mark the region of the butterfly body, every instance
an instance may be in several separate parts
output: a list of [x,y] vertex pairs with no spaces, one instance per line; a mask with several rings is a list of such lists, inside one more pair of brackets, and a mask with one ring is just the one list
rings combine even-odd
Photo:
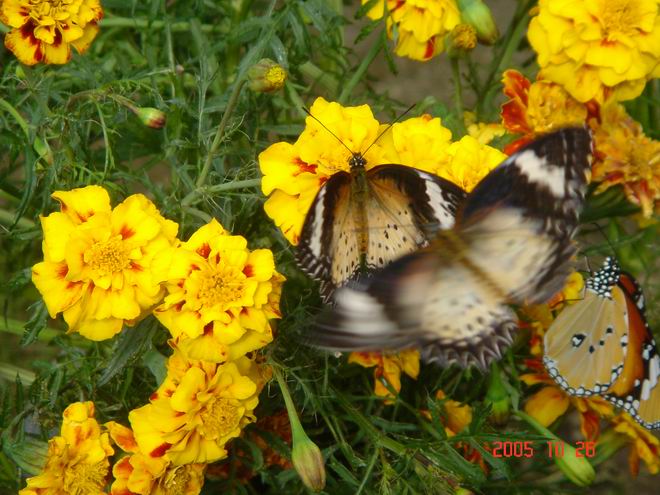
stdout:
[[429,246],[401,257],[360,284],[338,290],[335,297],[336,306],[319,324],[312,336],[313,342],[321,347],[340,351],[398,349],[417,346],[428,361],[457,362],[464,366],[475,364],[485,369],[490,360],[500,357],[502,347],[511,341],[510,332],[517,327],[517,319],[509,304],[545,301],[562,287],[570,271],[570,259],[576,250],[572,238],[577,226],[578,210],[583,201],[590,164],[591,139],[587,130],[568,128],[542,137],[506,160],[483,179],[467,197],[458,210],[455,226],[438,232]]
[[568,394],[585,397],[597,394],[630,413],[637,422],[650,429],[660,428],[660,359],[656,344],[645,317],[643,296],[640,288],[632,276],[622,271],[614,258],[607,258],[602,268],[586,281],[583,299],[561,311],[544,336],[544,363],[550,375]]

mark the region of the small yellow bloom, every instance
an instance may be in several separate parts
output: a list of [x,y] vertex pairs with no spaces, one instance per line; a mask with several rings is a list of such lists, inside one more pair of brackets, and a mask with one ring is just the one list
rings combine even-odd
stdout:
[[[563,289],[553,297],[547,304],[551,308],[557,308],[561,303],[572,304],[581,299],[584,287],[584,278],[580,272],[575,271],[570,274]],[[548,328],[549,325],[545,327]]]
[[120,332],[124,324],[131,325],[149,313],[162,298],[164,291],[155,281],[152,263],[156,255],[174,244],[178,228],[177,224],[162,217],[154,205],[142,194],[132,195],[112,210],[107,191],[98,185],[67,191],[57,191],[51,196],[60,202],[61,211],[40,218],[44,234],[43,245],[44,261],[32,266],[32,280],[43,297],[51,318],[62,312],[71,332],[77,332],[92,340],[105,340]]
[[243,427],[256,420],[253,411],[258,403],[258,395],[264,382],[258,365],[245,357],[221,365],[204,361],[188,360],[177,348],[168,361],[168,375],[163,383],[150,399],[150,403],[129,413],[129,419],[140,451],[154,458],[166,455],[174,466],[195,463],[208,463],[227,457],[226,444],[241,433]]
[[282,88],[286,82],[287,74],[283,67],[270,59],[264,57],[248,70],[248,83],[251,90],[260,93],[269,93],[274,92]]
[[660,441],[654,434],[642,427],[627,413],[620,413],[611,420],[612,424],[616,432],[626,437],[630,446],[629,461],[630,472],[635,476],[639,473],[639,463],[640,459],[644,461],[651,475],[660,473]]
[[504,126],[500,123],[491,123],[477,122],[476,116],[473,112],[465,111],[463,115],[465,125],[469,135],[477,140],[481,145],[487,145],[495,139],[495,138],[503,136],[506,132]]
[[[396,42],[395,53],[400,56],[422,61],[426,61],[444,51],[444,37],[462,20],[455,0],[378,0],[366,14],[373,19],[380,19],[385,17],[389,37],[393,38],[396,32]],[[366,4],[368,0],[362,0],[362,4]]]
[[375,380],[374,395],[386,398],[385,404],[392,404],[394,396],[390,391],[388,386],[392,388],[398,393],[401,389],[401,374],[402,372],[414,379],[419,375],[420,363],[420,355],[418,350],[410,349],[394,354],[385,354],[377,352],[354,352],[349,355],[348,362],[358,364],[364,367],[375,367],[374,376]]
[[619,100],[633,99],[641,93],[647,80],[660,76],[660,18],[657,0],[539,0],[538,14],[531,21],[528,30],[528,40],[538,56],[538,63],[541,69],[538,77],[562,85],[577,101],[584,102],[594,99],[601,102],[610,97]]
[[49,64],[65,64],[71,59],[71,45],[81,54],[87,50],[99,31],[98,22],[103,18],[103,11],[99,0],[2,0],[0,4],[0,21],[12,28],[5,38],[5,45],[23,64],[32,65],[41,62]]
[[140,452],[131,429],[115,422],[108,422],[106,426],[113,441],[126,452],[130,454],[121,458],[114,464],[112,472],[114,477],[110,492],[111,495],[195,495],[200,494],[204,481],[205,464],[188,464],[180,466],[172,466],[167,456],[153,457]]
[[447,149],[447,160],[435,170],[436,174],[450,181],[469,192],[492,170],[508,157],[505,154],[495,148],[480,143],[477,139],[468,135],[453,143]]
[[108,458],[114,453],[107,433],[101,433],[101,429],[94,417],[95,408],[93,402],[77,402],[69,405],[64,412],[60,436],[50,439],[46,463],[42,473],[37,476],[28,479],[26,488],[20,491],[19,495],[57,495],[61,494],[76,495],[99,495],[103,493],[110,465]]
[[649,219],[660,206],[660,141],[654,140],[645,135],[640,124],[633,120],[626,112],[622,105],[612,102],[602,106],[600,123],[595,123],[595,159],[592,171],[592,181],[601,183],[596,192],[601,192],[613,186],[621,184],[629,201],[641,207],[642,215]]
[[188,241],[161,254],[155,264],[159,267],[160,282],[164,282],[168,293],[163,303],[153,311],[155,315],[174,337],[178,348],[192,359],[201,359],[214,362],[222,362],[228,359],[235,359],[261,347],[272,341],[272,331],[269,318],[279,318],[279,300],[284,277],[276,272],[272,252],[266,249],[248,250],[246,238],[228,234],[215,219],[193,234]]

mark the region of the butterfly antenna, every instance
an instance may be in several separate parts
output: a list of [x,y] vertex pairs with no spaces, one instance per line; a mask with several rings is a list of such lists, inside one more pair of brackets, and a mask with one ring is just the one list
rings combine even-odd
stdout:
[[304,112],[316,121],[327,131],[341,143],[351,154],[351,155],[355,155],[355,152],[350,149],[341,139],[326,126],[316,117],[312,114],[310,110],[303,106],[302,108]]
[[416,104],[412,104],[382,131],[376,138],[367,148],[362,154],[364,157],[369,150],[392,126],[398,122],[414,108]]

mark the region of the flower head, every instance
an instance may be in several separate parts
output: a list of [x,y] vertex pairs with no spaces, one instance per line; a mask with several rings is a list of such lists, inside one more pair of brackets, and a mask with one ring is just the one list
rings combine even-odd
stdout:
[[101,433],[101,429],[94,417],[95,410],[93,402],[77,402],[70,405],[64,410],[60,436],[50,439],[46,463],[41,474],[28,479],[26,488],[20,491],[20,495],[41,495],[65,493],[71,495],[101,494],[106,483],[110,465],[108,458],[115,452],[110,445],[108,433]]
[[639,470],[640,459],[644,461],[648,469],[651,474],[656,474],[660,472],[660,440],[652,433],[641,426],[627,413],[623,412],[614,417],[611,422],[613,426],[613,430],[626,438],[627,443],[630,445],[629,462],[630,470],[634,477],[638,474]]
[[112,471],[114,478],[110,491],[110,495],[195,495],[199,494],[204,483],[204,474],[206,465],[201,463],[176,466],[172,465],[166,455],[154,457],[140,451],[131,429],[115,422],[108,422],[106,426],[112,439],[121,449],[130,454],[121,458],[114,465]]
[[539,0],[538,13],[529,24],[528,38],[532,48],[537,52],[540,69],[539,77],[562,85],[577,101],[584,102],[594,99],[601,102],[610,97],[621,100],[634,98],[640,94],[647,80],[660,75],[660,17],[656,0],[587,0],[573,1]]
[[243,427],[256,420],[253,411],[258,403],[258,395],[264,383],[259,366],[245,357],[221,365],[205,361],[189,360],[176,348],[175,353],[168,359],[168,375],[163,383],[150,399],[150,403],[129,413],[129,418],[136,441],[141,451],[152,457],[167,456],[174,466],[186,464],[211,462],[227,457],[226,443],[241,433]]
[[499,33],[491,12],[487,5],[481,0],[457,0],[462,20],[474,28],[479,39],[483,44],[493,45],[499,36]]
[[195,232],[187,242],[162,253],[157,262],[161,268],[159,272],[168,292],[163,303],[154,310],[154,314],[169,331],[176,340],[178,348],[191,358],[217,362],[234,359],[259,348],[272,341],[272,333],[269,318],[279,318],[279,299],[283,277],[276,272],[272,252],[266,249],[248,250],[246,238],[228,234],[215,219]]
[[49,64],[65,64],[71,59],[71,45],[80,53],[84,53],[89,47],[99,30],[98,23],[103,17],[103,11],[99,0],[3,0],[0,4],[0,21],[12,28],[5,38],[5,45],[23,64],[32,65],[42,62]]
[[274,92],[282,88],[286,82],[287,74],[283,67],[282,67],[272,60],[264,57],[248,70],[248,74],[249,88],[256,92],[269,93]]
[[[395,51],[397,55],[421,61],[426,61],[442,52],[444,48],[444,38],[461,20],[455,0],[378,0],[366,14],[373,19],[386,18],[388,34],[391,39],[396,31],[397,41]],[[362,0],[363,5],[368,0]]]
[[52,196],[60,202],[61,211],[40,218],[44,234],[43,246],[44,260],[32,267],[32,280],[43,297],[51,318],[62,312],[71,332],[77,332],[92,340],[104,340],[120,332],[124,324],[132,325],[139,319],[147,315],[162,298],[164,291],[154,279],[153,257],[175,243],[178,225],[162,217],[154,205],[142,194],[132,195],[112,210],[107,191],[97,185],[68,191],[57,191]]
[[374,373],[375,383],[374,394],[379,397],[383,397],[387,399],[385,404],[392,404],[394,396],[390,390],[390,388],[394,389],[397,393],[401,391],[401,373],[404,373],[412,378],[416,379],[419,374],[419,366],[420,355],[418,350],[410,349],[412,350],[405,350],[395,354],[386,354],[378,352],[354,352],[349,355],[348,362],[358,364],[364,367],[375,367]]
[[660,204],[660,141],[654,140],[645,135],[640,124],[628,116],[623,106],[614,102],[602,106],[600,114],[600,123],[595,123],[595,159],[592,172],[592,181],[601,183],[596,192],[600,192],[618,184],[622,186],[628,199],[635,204],[640,206],[644,217],[649,219]]

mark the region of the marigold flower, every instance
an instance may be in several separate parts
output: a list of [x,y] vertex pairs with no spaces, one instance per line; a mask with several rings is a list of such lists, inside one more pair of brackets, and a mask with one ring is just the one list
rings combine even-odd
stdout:
[[274,92],[282,88],[286,82],[287,74],[283,67],[282,67],[272,60],[267,58],[260,60],[248,70],[248,83],[251,90],[260,93],[269,93]]
[[226,443],[239,435],[243,427],[256,420],[253,411],[258,403],[258,395],[264,383],[257,364],[245,357],[223,364],[187,359],[177,348],[168,361],[168,375],[164,382],[150,398],[151,403],[130,412],[129,418],[135,438],[141,451],[153,458],[166,455],[175,466],[186,464],[211,462],[227,457]]
[[62,312],[70,332],[77,332],[92,340],[105,340],[120,332],[124,324],[131,325],[149,313],[162,298],[164,291],[154,279],[154,256],[175,243],[178,225],[162,217],[151,201],[141,194],[132,195],[112,210],[107,191],[100,186],[88,186],[83,188],[53,193],[52,197],[60,202],[61,211],[41,218],[44,237],[43,245],[44,261],[32,266],[32,281],[42,295],[52,319]]
[[112,472],[114,477],[110,492],[111,495],[196,495],[200,493],[204,482],[204,473],[207,465],[201,463],[172,466],[167,456],[153,457],[141,452],[135,440],[132,430],[118,423],[112,421],[105,424],[113,441],[126,452],[130,454],[121,458],[114,464]]
[[273,254],[269,249],[248,250],[246,238],[228,234],[215,219],[192,234],[188,241],[161,254],[156,263],[159,267],[159,281],[164,282],[168,293],[163,303],[154,310],[154,314],[175,338],[178,348],[192,359],[201,359],[214,362],[222,362],[228,359],[235,359],[261,347],[272,341],[272,331],[269,318],[279,318],[279,300],[284,277],[275,271]]
[[110,444],[107,433],[101,433],[101,429],[94,417],[95,410],[93,402],[77,402],[70,405],[64,410],[60,436],[50,439],[46,463],[42,473],[37,476],[28,479],[26,488],[20,491],[18,495],[41,495],[68,494],[72,495],[95,494],[102,494],[110,466],[108,459],[114,452]]
[[578,101],[585,102],[594,99],[601,102],[610,97],[619,100],[633,99],[641,93],[647,80],[660,75],[660,19],[657,0],[587,0],[573,1],[539,0],[538,14],[531,20],[528,30],[528,38],[532,48],[537,52],[540,68],[539,77],[560,84]]
[[349,355],[348,362],[358,364],[364,367],[375,367],[374,374],[375,382],[374,393],[376,396],[386,398],[385,404],[392,404],[394,397],[388,386],[392,388],[398,393],[401,389],[401,371],[415,380],[419,374],[420,364],[420,355],[418,350],[410,349],[394,354],[388,354],[377,352],[354,352]]
[[629,466],[631,474],[636,477],[639,472],[640,459],[644,461],[651,475],[660,473],[660,440],[652,433],[641,426],[627,413],[623,412],[614,417],[611,421],[614,431],[626,437],[630,446],[629,461]]
[[532,83],[519,72],[514,70],[508,70],[504,72],[502,81],[504,86],[503,92],[508,99],[501,107],[502,122],[507,131],[514,134],[524,135],[512,143],[506,148],[506,152],[510,154],[530,141],[539,134],[550,132],[559,128],[574,125],[584,125],[588,115],[595,105],[593,104],[586,105],[573,98],[562,86],[548,81],[540,80]]
[[[270,195],[264,206],[265,211],[292,244],[297,245],[306,214],[319,189],[331,175],[337,172],[350,170],[348,162],[351,156],[349,151],[366,153],[366,170],[382,164],[395,163],[414,166],[433,173],[443,162],[443,150],[450,144],[451,132],[442,126],[440,120],[426,115],[395,124],[376,142],[377,137],[386,127],[375,119],[369,106],[345,107],[318,97],[309,111],[317,118],[307,117],[305,129],[295,143],[277,142],[259,154],[259,164],[263,175],[262,190],[265,195]],[[337,138],[343,141],[347,148],[338,143]]]
[[[389,37],[392,38],[395,31],[397,35],[397,41],[395,52],[398,56],[407,57],[415,60],[426,61],[444,51],[444,36],[452,30],[461,20],[459,10],[454,0],[378,0],[366,14],[373,19],[380,19],[385,17]],[[368,0],[362,0],[362,4],[366,4]]]
[[469,24],[460,23],[455,27],[452,30],[446,37],[447,43],[447,53],[450,58],[459,58],[477,47],[477,33],[473,26]]
[[503,136],[506,132],[506,130],[502,124],[498,122],[494,123],[477,122],[476,114],[473,112],[465,111],[463,115],[464,122],[469,135],[476,139],[481,145],[487,145],[492,142],[495,138]]
[[23,64],[32,65],[42,62],[49,64],[65,64],[71,59],[71,45],[81,54],[87,50],[99,31],[98,22],[103,18],[103,11],[99,0],[82,0],[72,1],[50,0],[2,0],[0,4],[0,21],[12,28],[5,38],[5,45]]
[[660,141],[654,140],[645,135],[640,124],[628,116],[623,106],[612,101],[601,108],[600,123],[594,123],[595,159],[592,171],[592,181],[601,183],[596,192],[601,192],[617,184],[621,184],[629,201],[641,207],[642,215],[649,219],[660,206]]
[[472,26],[473,26],[479,39],[483,44],[493,45],[499,36],[499,32],[496,25],[491,12],[487,5],[481,0],[457,0],[462,20]]

